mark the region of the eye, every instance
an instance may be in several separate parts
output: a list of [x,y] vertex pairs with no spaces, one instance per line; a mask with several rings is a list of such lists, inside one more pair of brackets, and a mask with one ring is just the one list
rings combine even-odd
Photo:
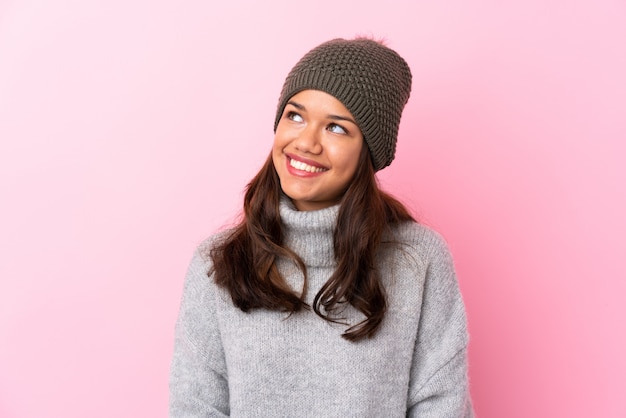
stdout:
[[346,129],[339,125],[334,123],[332,123],[326,128],[330,131],[337,134],[348,134],[348,132]]
[[292,111],[288,111],[286,114],[286,118],[287,118],[295,122],[303,122],[303,119],[301,115],[297,113]]

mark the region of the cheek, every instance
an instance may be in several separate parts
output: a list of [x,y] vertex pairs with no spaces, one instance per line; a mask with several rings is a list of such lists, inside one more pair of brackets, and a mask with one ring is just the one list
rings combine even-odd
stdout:
[[278,169],[283,166],[280,163],[281,152],[276,149],[276,147],[275,146],[272,150],[272,159],[275,169],[277,169],[278,171]]
[[283,150],[285,145],[278,135],[276,135],[272,146],[272,159],[275,167],[280,173],[280,169],[282,169],[284,163],[282,161],[284,157]]
[[353,146],[342,149],[337,151],[337,162],[339,163],[346,175],[351,175],[355,172],[358,165],[361,151],[361,146]]
[[282,152],[282,151],[289,142],[288,137],[288,132],[282,127],[280,123],[275,133],[273,143],[273,147],[274,151],[278,152]]
[[283,146],[279,136],[278,135],[275,135],[272,146],[272,150],[274,155],[278,154],[282,152]]

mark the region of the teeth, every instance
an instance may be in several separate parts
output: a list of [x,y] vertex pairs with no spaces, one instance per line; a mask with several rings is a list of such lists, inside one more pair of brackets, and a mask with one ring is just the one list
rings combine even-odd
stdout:
[[290,165],[295,168],[302,171],[306,171],[312,173],[321,172],[326,170],[324,168],[316,167],[307,164],[303,162],[294,160],[295,159],[291,159],[290,161]]

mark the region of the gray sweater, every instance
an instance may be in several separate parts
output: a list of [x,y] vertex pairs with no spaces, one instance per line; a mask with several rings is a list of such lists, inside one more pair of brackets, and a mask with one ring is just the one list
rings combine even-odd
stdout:
[[[259,309],[246,314],[234,306],[227,292],[217,287],[207,275],[210,265],[209,250],[219,235],[209,239],[199,246],[188,269],[176,331],[170,382],[170,417],[181,417],[464,417],[473,417],[467,378],[467,334],[465,312],[448,249],[441,237],[424,226],[410,222],[395,228],[389,239],[399,243],[382,245],[379,258],[389,308],[381,327],[373,338],[351,343],[340,336],[348,326],[327,322],[308,309],[291,315]],[[283,200],[280,211],[285,233],[285,244],[301,256],[306,265],[309,280],[306,298],[308,304],[335,269],[332,237],[339,206],[301,213]],[[279,260],[278,267],[295,291],[302,290],[303,278],[297,267],[287,260]],[[350,325],[360,322],[364,317],[348,304],[342,313]]]

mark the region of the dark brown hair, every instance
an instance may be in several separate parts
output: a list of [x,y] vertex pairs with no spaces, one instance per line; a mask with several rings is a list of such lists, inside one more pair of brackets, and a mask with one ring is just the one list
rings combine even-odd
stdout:
[[[213,270],[208,274],[214,274],[216,283],[228,291],[234,304],[244,312],[257,308],[283,311],[292,313],[308,307],[304,300],[307,284],[306,266],[298,255],[283,245],[283,235],[279,211],[281,192],[280,182],[270,155],[259,172],[248,185],[245,193],[243,219],[222,242],[212,249]],[[342,323],[336,314],[342,303],[347,302],[364,314],[366,319],[346,330],[342,337],[354,341],[373,336],[381,324],[387,308],[387,302],[379,271],[376,264],[376,256],[384,233],[390,226],[413,218],[402,204],[379,188],[368,148],[363,146],[356,172],[341,200],[337,222],[334,232],[334,250],[337,268],[315,297],[312,307],[315,313],[328,321]],[[297,263],[304,275],[304,283],[300,296],[290,288],[278,270],[276,263],[277,257],[286,257]]]

